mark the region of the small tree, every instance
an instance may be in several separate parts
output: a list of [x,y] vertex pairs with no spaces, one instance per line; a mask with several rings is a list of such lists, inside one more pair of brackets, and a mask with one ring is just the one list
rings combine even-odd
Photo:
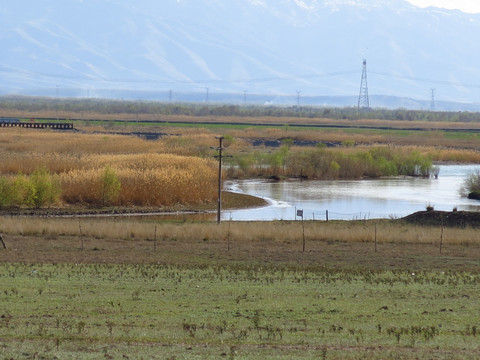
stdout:
[[108,206],[113,204],[117,199],[120,193],[121,188],[121,184],[119,179],[114,170],[108,166],[107,166],[104,171],[102,175],[101,182],[100,194],[100,198],[102,206]]
[[287,157],[289,150],[288,146],[282,145],[279,150],[276,151],[269,156],[269,164],[272,169],[274,173],[280,175],[281,170],[285,165]]
[[480,196],[480,169],[476,169],[467,175],[459,191],[461,196],[466,197],[471,197],[471,195],[476,193]]
[[61,193],[61,187],[60,182],[57,176],[50,174],[46,167],[41,167],[43,168],[38,169],[33,172],[31,177],[31,181],[35,189],[34,206],[38,208],[46,205],[50,206],[58,201]]
[[23,174],[19,174],[12,181],[10,190],[11,192],[11,205],[16,206],[26,206],[30,207],[35,205],[36,191],[35,186],[29,178]]

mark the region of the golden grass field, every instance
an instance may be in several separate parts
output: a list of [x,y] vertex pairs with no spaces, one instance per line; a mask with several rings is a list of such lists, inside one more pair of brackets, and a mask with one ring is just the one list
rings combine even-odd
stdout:
[[39,168],[46,168],[49,172],[58,176],[62,187],[62,200],[66,203],[99,204],[99,192],[102,185],[102,174],[106,168],[111,168],[121,185],[118,197],[109,205],[170,206],[178,204],[201,204],[214,202],[216,198],[216,188],[218,173],[214,159],[203,159],[199,157],[172,154],[168,149],[170,142],[148,142],[134,136],[70,133],[58,133],[51,131],[31,131],[24,129],[4,129],[0,135],[0,150],[4,154],[0,169],[0,174],[11,176],[19,174],[30,174]]

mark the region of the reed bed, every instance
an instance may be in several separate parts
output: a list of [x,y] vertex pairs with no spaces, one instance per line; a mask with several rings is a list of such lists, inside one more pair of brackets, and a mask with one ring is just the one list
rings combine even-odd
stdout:
[[50,154],[54,153],[69,154],[75,154],[124,153],[135,153],[161,151],[163,147],[160,142],[147,142],[135,136],[129,136],[106,134],[89,134],[70,132],[68,133],[45,130],[41,130],[9,128],[3,128],[0,134],[0,150],[4,152],[19,153],[25,153]]
[[374,148],[380,151],[383,149],[385,153],[389,152],[392,156],[396,156],[406,158],[412,153],[416,153],[435,162],[466,163],[464,164],[473,163],[480,163],[480,152],[476,149],[467,149],[439,147],[420,145],[403,146],[397,145],[385,145],[377,144],[372,146],[359,146],[343,148],[340,150],[346,154],[353,155],[359,152]]
[[69,203],[84,203],[98,204],[102,196],[101,192],[105,183],[101,180],[105,165],[111,166],[121,186],[117,197],[111,201],[111,205],[167,206],[179,204],[199,204],[213,202],[216,197],[216,186],[217,174],[213,162],[201,159],[161,154],[149,154],[147,155],[135,155],[101,156],[94,158],[89,169],[82,168],[70,171],[61,175],[61,180],[64,200]]
[[64,156],[75,156],[93,154],[128,154],[151,153],[173,153],[183,155],[198,154],[199,150],[205,149],[218,144],[214,134],[204,131],[188,131],[180,136],[173,135],[154,141],[147,141],[136,136],[125,133],[125,135],[103,133],[57,132],[49,130],[42,130],[11,128],[2,128],[0,135],[0,151],[13,157],[11,161],[18,161],[19,157],[37,156],[36,159],[54,154],[60,154]]
[[[93,205],[111,205],[168,206],[182,204],[201,204],[214,202],[216,198],[216,165],[214,159],[203,159],[197,156],[186,156],[176,154],[198,154],[200,148],[209,149],[209,144],[214,145],[216,138],[193,134],[184,138],[169,138],[162,141],[147,141],[134,136],[95,134],[66,133],[21,129],[5,129],[0,134],[0,150],[4,153],[0,167],[0,175],[10,179],[20,176],[30,175],[41,169],[59,177],[61,186],[61,201],[68,203],[77,203]],[[112,176],[108,180],[104,175],[108,168]],[[28,204],[12,203],[14,207]],[[107,199],[105,191],[111,191]]]

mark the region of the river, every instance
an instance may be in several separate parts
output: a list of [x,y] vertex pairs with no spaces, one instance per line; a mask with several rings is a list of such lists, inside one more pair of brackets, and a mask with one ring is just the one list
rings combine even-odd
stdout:
[[333,220],[373,219],[378,218],[399,218],[417,211],[425,210],[427,205],[433,206],[435,210],[451,211],[454,207],[459,210],[480,211],[480,201],[463,198],[458,194],[467,174],[480,167],[476,165],[441,165],[438,179],[400,177],[371,180],[298,181],[288,181],[276,182],[256,180],[235,181],[225,183],[226,190],[244,193],[264,198],[270,204],[266,207],[244,210],[226,211],[222,212],[222,220],[246,221],[251,220],[285,220],[302,219],[296,216],[297,210],[302,210],[304,220],[326,220],[328,210],[328,219]]

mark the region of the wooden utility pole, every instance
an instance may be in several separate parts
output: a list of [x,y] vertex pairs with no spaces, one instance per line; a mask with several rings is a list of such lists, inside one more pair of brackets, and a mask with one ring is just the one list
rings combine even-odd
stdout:
[[223,141],[224,137],[222,136],[218,136],[220,137],[216,137],[219,141],[219,146],[216,148],[211,148],[218,151],[218,155],[217,155],[213,157],[218,158],[219,163],[218,172],[218,195],[217,214],[217,223],[220,224],[221,220],[221,203],[222,181],[222,159],[225,157],[229,157],[222,154],[223,149],[224,151],[223,145]]

